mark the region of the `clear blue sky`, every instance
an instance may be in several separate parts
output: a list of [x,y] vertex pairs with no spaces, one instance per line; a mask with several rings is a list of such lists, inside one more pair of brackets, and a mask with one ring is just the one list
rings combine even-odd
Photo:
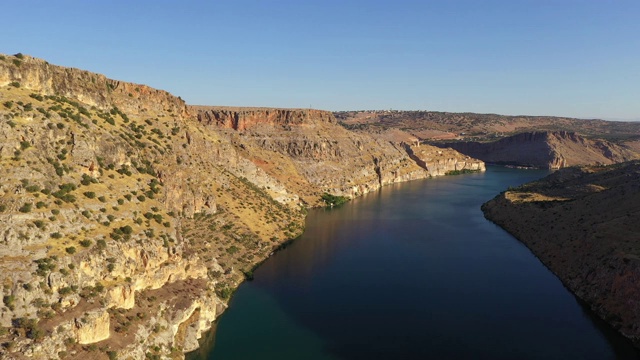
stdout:
[[209,1],[167,0],[40,1],[16,0],[3,4],[0,52],[10,54],[20,52],[45,59],[52,63],[99,72],[116,79],[142,83],[170,91],[192,104],[289,107],[311,107],[330,110],[389,109],[484,112],[519,114],[640,119],[640,0],[443,0],[439,1],[323,0],[213,0]]

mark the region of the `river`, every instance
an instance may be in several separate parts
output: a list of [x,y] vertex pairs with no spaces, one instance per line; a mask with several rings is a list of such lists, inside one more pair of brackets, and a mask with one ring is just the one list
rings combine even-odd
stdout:
[[203,342],[202,348],[188,356],[188,360],[205,359],[225,360],[232,359],[489,359],[638,359],[638,354],[628,342],[591,314],[527,248],[510,235],[484,218],[479,206],[505,189],[545,176],[547,171],[489,167],[486,173],[444,177],[389,186],[332,210],[317,210],[309,213],[305,233],[290,246],[274,255],[255,271],[253,281],[242,284],[231,301],[230,306]]

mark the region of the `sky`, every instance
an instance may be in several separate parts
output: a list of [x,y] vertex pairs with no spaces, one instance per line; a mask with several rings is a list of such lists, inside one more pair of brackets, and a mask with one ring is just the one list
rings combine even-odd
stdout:
[[111,78],[145,84],[171,92],[191,104],[210,105],[284,107],[342,110],[380,109],[494,113],[517,115],[550,115],[591,118],[640,120],[640,0],[417,0],[211,0],[207,1],[173,0],[70,0],[44,1],[21,0],[3,3],[0,53],[11,54],[19,52],[44,59],[53,64],[80,68],[103,74]]

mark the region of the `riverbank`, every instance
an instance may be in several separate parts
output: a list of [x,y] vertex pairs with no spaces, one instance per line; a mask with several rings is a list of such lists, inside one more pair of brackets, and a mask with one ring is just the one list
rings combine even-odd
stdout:
[[188,360],[248,358],[308,359],[321,360],[372,358],[476,358],[509,359],[513,358],[548,359],[568,354],[584,359],[635,359],[632,348],[624,339],[603,329],[548,270],[519,242],[483,217],[480,205],[500,190],[542,177],[547,171],[492,168],[486,172],[397,184],[356,199],[338,209],[310,211],[303,234],[287,248],[274,254],[257,269],[253,281],[243,283],[197,353],[189,355]]
[[640,244],[638,240],[640,229],[640,162],[630,162],[605,167],[591,166],[561,170],[541,180],[504,192],[482,206],[485,217],[505,229],[529,248],[535,256],[557,276],[569,290],[586,303],[595,313],[623,335],[633,341],[636,347],[640,347],[640,256]]

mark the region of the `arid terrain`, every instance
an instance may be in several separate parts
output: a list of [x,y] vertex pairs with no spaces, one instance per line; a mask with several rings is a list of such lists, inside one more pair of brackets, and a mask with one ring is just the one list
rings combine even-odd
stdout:
[[[508,121],[499,116],[435,113],[433,124],[379,115],[382,122],[367,122],[364,113],[336,113],[312,109],[247,108],[187,105],[180,97],[143,85],[109,79],[99,74],[49,64],[43,60],[20,54],[0,56],[0,224],[0,297],[0,357],[8,359],[39,358],[94,359],[184,357],[184,353],[199,347],[198,340],[224,310],[233,292],[265,258],[302,233],[308,208],[338,203],[399,182],[485,170],[485,164],[460,144],[426,143],[430,133],[441,139],[461,137],[461,131],[495,132],[497,123],[511,131],[525,130],[525,120]],[[601,164],[635,159],[634,124],[590,121],[586,137],[562,130],[504,138],[477,157],[521,152],[541,160],[540,167],[562,167],[575,164],[574,158],[590,153],[584,163]],[[603,196],[618,185],[594,181],[582,187],[566,181],[562,174],[605,173],[600,166],[558,173],[554,192],[540,191],[527,206],[567,206],[578,203],[578,196]],[[570,288],[587,301],[596,301],[594,308],[601,314],[612,314],[622,332],[636,337],[637,328],[626,321],[637,318],[614,300],[598,305],[599,292],[590,297],[579,292],[583,285]],[[624,251],[624,270],[635,264],[628,233],[622,235],[609,252]],[[570,218],[557,227],[573,231],[572,222],[600,224],[590,212],[597,202],[590,202],[582,218]],[[635,291],[628,276],[613,281],[617,292]],[[557,272],[564,282],[580,281],[581,271]],[[637,197],[631,181],[618,190]],[[638,214],[630,204],[625,215],[631,219]],[[497,200],[506,209],[521,203]],[[555,219],[534,218],[537,227]],[[574,124],[582,120],[566,119],[557,123]],[[595,138],[599,130],[612,141]],[[603,261],[603,249],[597,248],[598,261]],[[576,257],[561,263],[582,262]],[[603,277],[615,273],[604,268]]]
[[483,162],[455,152],[352,132],[339,125],[332,113],[319,110],[188,106],[177,96],[143,85],[114,80],[92,72],[52,65],[42,60],[18,54],[0,56],[0,224],[0,297],[0,356],[4,359],[40,358],[91,359],[183,357],[183,353],[197,348],[199,338],[226,307],[230,296],[241,281],[252,276],[253,268],[289,240],[303,232],[306,208],[325,205],[324,199],[348,199],[399,182],[484,169]]
[[640,341],[640,247],[639,239],[640,221],[640,162],[635,161],[609,166],[587,166],[562,169],[539,181],[508,190],[482,206],[485,216],[508,231],[520,240],[553,272],[562,280],[566,287],[583,300],[602,318],[638,345]]
[[354,111],[335,113],[337,119],[346,128],[380,137],[413,138],[417,141],[445,148],[452,148],[464,154],[487,162],[508,165],[556,169],[569,166],[592,164],[610,164],[640,158],[640,122],[627,122],[579,119],[545,116],[509,116],[493,114],[453,113],[421,111]]

